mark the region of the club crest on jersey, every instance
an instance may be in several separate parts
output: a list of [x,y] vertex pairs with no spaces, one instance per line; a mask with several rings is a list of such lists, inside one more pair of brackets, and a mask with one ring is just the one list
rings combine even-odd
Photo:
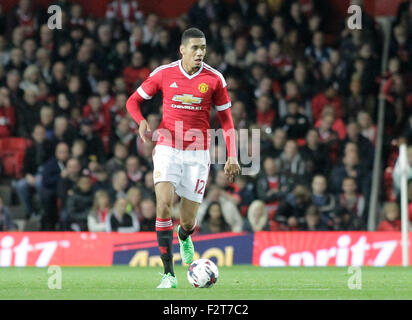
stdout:
[[184,94],[182,95],[176,95],[171,99],[174,101],[181,102],[181,103],[186,105],[190,105],[194,103],[196,104],[200,104],[203,99],[198,97],[196,97],[191,94]]
[[208,91],[208,85],[205,83],[201,83],[200,85],[199,83],[198,90],[202,93],[204,93]]

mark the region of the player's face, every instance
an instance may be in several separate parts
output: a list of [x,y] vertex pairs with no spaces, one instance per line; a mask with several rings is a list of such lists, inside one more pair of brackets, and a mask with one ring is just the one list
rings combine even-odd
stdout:
[[199,68],[205,56],[206,52],[206,38],[190,38],[185,45],[181,44],[180,50],[184,64],[191,68],[195,69]]

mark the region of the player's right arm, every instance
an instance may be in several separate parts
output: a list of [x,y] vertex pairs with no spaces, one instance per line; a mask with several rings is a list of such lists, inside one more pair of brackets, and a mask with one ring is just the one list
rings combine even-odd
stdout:
[[132,118],[136,121],[139,126],[139,134],[143,141],[144,142],[148,141],[145,135],[146,132],[152,132],[147,122],[143,116],[141,112],[141,103],[145,100],[149,100],[161,89],[162,73],[160,67],[152,72],[149,76],[133,94],[129,98],[126,104],[126,108]]

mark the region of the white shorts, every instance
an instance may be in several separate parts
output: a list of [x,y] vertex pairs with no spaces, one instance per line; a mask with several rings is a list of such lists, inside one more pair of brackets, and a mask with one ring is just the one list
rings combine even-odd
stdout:
[[153,161],[154,167],[153,174],[154,184],[161,182],[170,182],[174,185],[177,195],[188,199],[195,202],[201,203],[203,198],[209,173],[210,163],[210,155],[209,150],[182,150],[163,145],[156,145],[153,151]]

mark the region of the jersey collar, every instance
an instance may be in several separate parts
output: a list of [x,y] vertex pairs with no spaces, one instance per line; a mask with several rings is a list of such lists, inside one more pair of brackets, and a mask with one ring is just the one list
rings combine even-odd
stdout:
[[182,66],[182,61],[180,58],[179,63],[179,68],[183,75],[187,77],[189,79],[191,79],[198,75],[202,71],[204,64],[203,62],[202,62],[200,67],[198,71],[195,73],[191,75],[190,75],[186,72]]

